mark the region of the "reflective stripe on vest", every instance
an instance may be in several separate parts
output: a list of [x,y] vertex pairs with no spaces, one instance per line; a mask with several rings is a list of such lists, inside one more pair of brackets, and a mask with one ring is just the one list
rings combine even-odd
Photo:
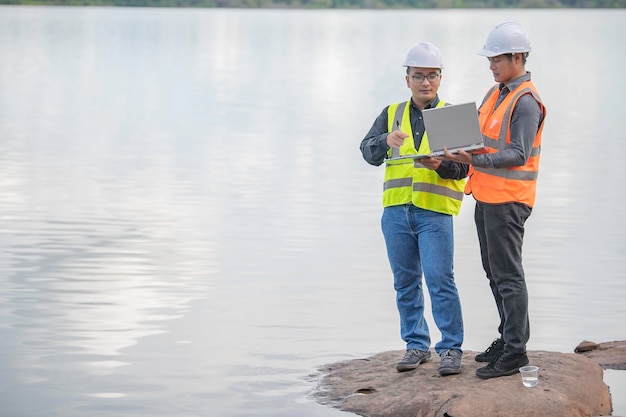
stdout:
[[[386,163],[385,180],[383,187],[383,206],[385,207],[410,203],[421,208],[447,214],[458,214],[464,194],[463,189],[466,180],[442,180],[435,171],[426,168],[411,158],[404,160],[390,161]],[[430,151],[426,132],[422,137],[419,150],[415,149],[414,137],[410,121],[410,101],[389,106],[388,113],[388,131],[397,130],[399,125],[401,130],[409,135],[400,148],[391,148],[387,154],[391,157],[419,153],[429,153]],[[440,101],[436,107],[443,107],[446,102]]]
[[460,201],[462,201],[464,195],[463,191],[454,190],[444,186],[423,182],[419,182],[413,183],[413,191],[420,191],[429,193],[438,194]]
[[520,202],[532,207],[535,201],[536,187],[541,149],[541,138],[546,111],[534,86],[529,80],[521,84],[518,88],[508,94],[495,110],[495,104],[499,94],[499,89],[495,86],[488,92],[484,102],[479,110],[479,119],[485,145],[489,154],[510,149],[510,122],[515,105],[521,96],[525,94],[530,94],[540,106],[543,117],[534,140],[530,156],[523,166],[507,168],[483,168],[471,166],[470,177],[465,189],[466,194],[473,194],[477,201],[488,203]]

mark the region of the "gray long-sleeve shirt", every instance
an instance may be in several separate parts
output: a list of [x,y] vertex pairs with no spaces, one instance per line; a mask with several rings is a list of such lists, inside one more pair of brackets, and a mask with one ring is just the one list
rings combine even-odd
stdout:
[[[510,132],[511,148],[494,153],[486,154],[475,154],[472,158],[472,165],[485,168],[506,168],[524,165],[530,156],[535,137],[540,125],[543,121],[543,115],[540,106],[531,95],[525,94],[519,98],[513,110],[511,118]],[[508,94],[515,89],[523,82],[531,79],[531,73],[527,72],[526,74],[513,80],[506,84],[500,83],[500,94],[496,103],[496,108]]]
[[[386,106],[376,119],[369,131],[361,142],[360,147],[363,157],[369,164],[377,166],[382,165],[390,147],[387,145],[386,140],[388,133],[388,106]],[[469,166],[465,164],[456,163],[449,161],[442,161],[441,165],[436,171],[441,178],[446,179],[461,179],[467,177]],[[415,149],[419,149],[424,133],[425,128],[422,113],[418,107],[411,101],[409,115],[414,138]],[[438,96],[437,96],[424,108],[431,108],[436,107],[439,102]]]

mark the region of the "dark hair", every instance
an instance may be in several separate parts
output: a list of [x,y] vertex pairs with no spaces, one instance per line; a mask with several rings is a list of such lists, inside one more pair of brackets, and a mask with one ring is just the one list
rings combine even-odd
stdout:
[[[529,54],[529,52],[522,52],[521,54],[522,58],[522,62],[525,66],[527,58]],[[506,54],[502,54],[509,58],[509,60],[513,60],[512,59],[513,54],[512,53],[508,53]]]

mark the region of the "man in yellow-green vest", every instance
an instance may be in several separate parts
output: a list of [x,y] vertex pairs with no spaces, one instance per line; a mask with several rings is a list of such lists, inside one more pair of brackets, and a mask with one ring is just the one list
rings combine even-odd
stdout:
[[406,86],[412,91],[409,101],[388,105],[376,119],[360,145],[363,157],[370,165],[386,165],[383,189],[383,213],[381,223],[394,280],[397,307],[399,312],[401,337],[406,343],[405,355],[395,367],[399,372],[408,371],[431,359],[429,328],[424,316],[424,295],[422,283],[422,273],[431,299],[433,318],[443,338],[433,346],[440,358],[439,375],[459,374],[461,370],[463,331],[462,311],[453,273],[453,215],[457,215],[460,209],[468,166],[430,158],[417,160],[402,155],[428,154],[430,150],[422,116],[423,109],[445,106],[437,94],[441,82],[443,65],[440,51],[431,43],[423,42],[410,49],[404,62]]

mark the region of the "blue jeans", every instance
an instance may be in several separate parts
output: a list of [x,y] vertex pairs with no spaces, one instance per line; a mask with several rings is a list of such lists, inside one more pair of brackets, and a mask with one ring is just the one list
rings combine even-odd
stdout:
[[531,208],[521,203],[487,204],[476,201],[475,210],[475,220],[479,241],[483,266],[490,284],[499,315],[500,321],[498,331],[505,343],[505,351],[513,353],[525,353],[527,342],[530,336],[530,329],[528,313],[528,294],[522,262],[522,251],[524,231],[524,224],[532,212]]
[[422,272],[430,295],[434,321],[442,335],[442,339],[434,346],[437,353],[449,349],[461,351],[464,333],[460,301],[453,274],[453,225],[452,216],[418,208],[410,204],[406,205],[385,207],[381,223],[387,249],[388,257],[394,278],[394,286],[397,295],[396,300],[400,318],[401,337],[406,343],[407,349],[430,350],[430,338],[428,325],[424,317],[424,296],[422,284]]

